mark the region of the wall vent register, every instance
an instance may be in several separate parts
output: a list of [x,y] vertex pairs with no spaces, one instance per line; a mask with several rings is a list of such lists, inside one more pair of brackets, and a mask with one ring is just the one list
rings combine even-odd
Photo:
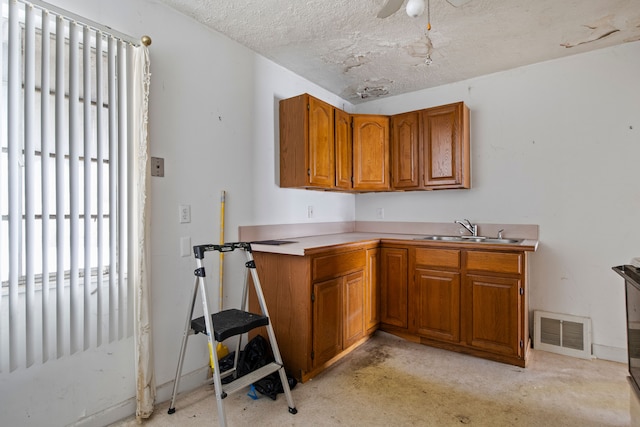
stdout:
[[591,359],[591,319],[584,317],[580,317],[563,314],[554,313],[539,311],[534,311],[534,348],[537,349],[585,359]]

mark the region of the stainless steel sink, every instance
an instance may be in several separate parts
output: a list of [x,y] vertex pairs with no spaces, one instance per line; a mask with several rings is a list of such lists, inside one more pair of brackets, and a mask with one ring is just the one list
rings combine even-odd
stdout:
[[516,244],[521,243],[524,239],[502,238],[493,238],[482,236],[455,236],[433,235],[428,235],[414,239],[417,240],[442,241],[457,242],[471,242],[476,243],[499,244]]
[[428,235],[430,236],[425,236],[415,239],[418,240],[426,240],[445,241],[460,241],[465,240],[460,236],[452,236],[432,235]]
[[483,243],[506,244],[515,244],[519,243],[523,241],[523,239],[500,238],[490,238],[486,237],[488,238],[475,238],[477,239],[472,238],[471,241]]

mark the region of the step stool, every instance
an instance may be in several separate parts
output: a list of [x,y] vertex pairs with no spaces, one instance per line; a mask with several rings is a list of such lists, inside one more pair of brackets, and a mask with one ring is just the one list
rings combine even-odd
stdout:
[[[226,421],[223,400],[228,395],[250,385],[259,380],[277,371],[281,381],[288,405],[288,409],[291,414],[297,413],[273,329],[256,269],[250,243],[246,242],[234,242],[234,243],[198,245],[193,247],[197,267],[194,272],[195,278],[191,303],[187,316],[175,378],[171,402],[168,413],[172,415],[175,411],[175,402],[188,339],[190,335],[201,333],[207,336],[213,367],[213,376],[220,426],[226,427]],[[205,253],[209,251],[229,252],[237,249],[244,250],[247,259],[241,308],[224,310],[211,314],[208,305],[205,280],[205,270],[203,263]],[[222,379],[236,374],[241,340],[241,335],[259,327],[266,327],[267,332],[273,355],[274,361],[241,377],[236,377],[226,384],[222,384]],[[221,373],[218,359],[215,353],[218,344],[233,336],[240,336],[237,343],[233,367]],[[261,309],[261,315],[245,311],[248,294],[248,271],[250,271],[258,302]],[[204,315],[193,320],[193,313],[199,290],[200,291]]]

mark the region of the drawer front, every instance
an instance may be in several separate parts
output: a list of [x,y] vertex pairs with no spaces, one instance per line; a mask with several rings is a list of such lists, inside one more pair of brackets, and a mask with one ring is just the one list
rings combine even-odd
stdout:
[[440,267],[458,269],[460,268],[460,250],[420,248],[415,249],[415,257],[416,265],[421,266],[436,267]]
[[366,260],[365,250],[357,250],[351,252],[314,256],[312,260],[312,281],[317,281],[342,276],[351,272],[364,269]]
[[467,270],[470,270],[484,272],[493,272],[511,274],[523,274],[522,268],[523,264],[522,261],[523,253],[504,253],[494,252],[472,251],[467,251],[466,264]]

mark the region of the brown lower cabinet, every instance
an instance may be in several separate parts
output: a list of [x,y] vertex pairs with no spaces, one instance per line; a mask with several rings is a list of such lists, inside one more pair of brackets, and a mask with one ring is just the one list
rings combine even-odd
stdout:
[[408,325],[408,282],[407,280],[408,250],[405,248],[384,247],[384,245],[381,250],[381,304],[380,308],[381,312],[381,324],[396,327],[402,329],[406,329]]
[[[378,328],[413,341],[519,366],[526,366],[529,343],[527,289],[527,251],[515,249],[479,249],[462,246],[400,242],[372,241],[315,250],[304,256],[254,252],[257,270],[282,357],[288,372],[300,381],[305,381],[318,374],[362,343]],[[250,310],[259,310],[255,296],[250,292]],[[255,330],[265,337],[267,331]]]
[[466,251],[464,290],[467,297],[466,306],[466,344],[472,348],[495,354],[500,362],[503,358],[519,366],[526,366],[526,354],[530,345],[528,323],[528,292],[526,287],[527,271],[527,252],[506,252]]
[[[308,380],[338,360],[365,340],[367,336],[375,331],[378,301],[375,277],[371,271],[377,263],[377,241],[370,244],[347,245],[321,250],[309,255],[301,256],[254,252],[256,265],[271,320],[285,366],[290,374],[300,381]],[[250,293],[249,306],[252,311],[259,310],[254,293]],[[251,336],[258,332],[267,338],[265,329],[257,329]]]
[[519,358],[524,350],[524,344],[520,313],[520,290],[522,286],[521,280],[517,278],[484,276],[480,275],[467,275],[466,280],[466,291],[470,298],[470,309],[468,313],[468,326],[467,343],[474,348],[479,349],[506,356]]
[[377,329],[380,323],[380,272],[380,249],[377,247],[367,249],[366,254],[365,287],[365,328],[366,334],[371,334]]
[[337,278],[326,281],[313,284],[312,303],[313,301],[313,324],[315,328],[312,334],[313,339],[312,354],[312,366],[317,366],[325,363],[339,353],[343,349],[342,338],[342,310],[343,278]]
[[[434,246],[412,246],[406,248],[398,247],[383,248],[382,265],[381,329],[422,343],[523,367],[526,366],[529,345],[528,310],[526,282],[527,274],[527,252],[515,250],[484,250],[457,248],[442,249]],[[399,273],[388,273],[397,281],[384,284],[385,273],[398,270],[398,256],[404,249],[408,253],[406,287],[398,281]],[[406,328],[401,321],[403,309],[409,318]]]
[[343,351],[360,340],[364,335],[364,271],[359,271],[344,276],[313,284],[312,304],[313,308],[313,324],[312,367],[317,368],[322,366]]
[[410,311],[411,325],[411,332],[423,337],[456,343],[460,342],[460,307],[461,297],[460,250],[454,249],[412,248],[411,269],[414,273],[413,278],[409,291],[409,299],[413,302]]
[[412,313],[412,329],[417,335],[456,343],[460,342],[460,273],[419,268],[415,270],[413,290],[415,297]]

